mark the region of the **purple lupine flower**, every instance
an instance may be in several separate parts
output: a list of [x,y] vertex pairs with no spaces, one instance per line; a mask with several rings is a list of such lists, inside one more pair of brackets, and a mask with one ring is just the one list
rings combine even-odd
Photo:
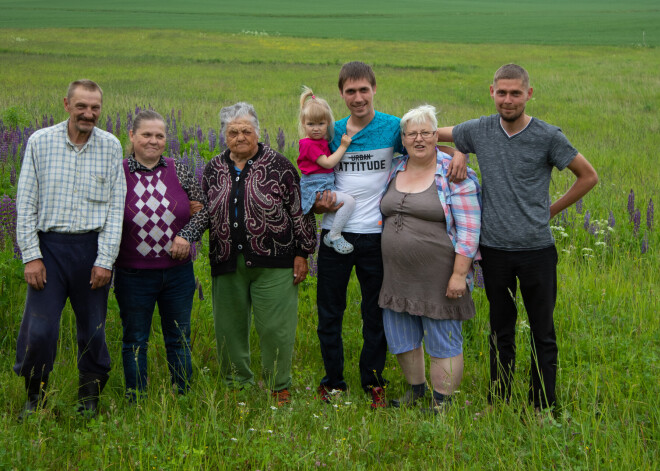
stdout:
[[178,111],[178,122],[181,122],[182,120],[182,111],[180,108]]
[[16,145],[17,148],[20,143],[21,143],[21,133],[20,129],[16,128],[17,129],[13,129],[10,133],[10,140],[12,144],[12,145]]
[[645,254],[647,252],[648,248],[648,233],[645,232],[644,236],[642,240],[641,249],[641,254]]
[[136,105],[135,110],[135,115],[138,115],[140,113],[141,109],[138,105]]
[[282,128],[279,128],[278,132],[277,137],[278,152],[282,153],[285,147],[285,137],[284,132]]
[[653,198],[650,198],[648,203],[646,216],[647,222],[647,226],[648,230],[652,230],[654,213],[654,205],[652,199]]
[[204,139],[204,134],[200,126],[198,124],[196,130],[197,142],[201,143]]
[[115,131],[115,136],[119,138],[121,131],[121,126],[120,115],[118,111],[116,116]]
[[127,132],[132,131],[133,119],[132,111],[129,110],[127,114]]
[[219,143],[220,151],[222,152],[227,149],[227,147],[224,135],[220,134],[219,137]]
[[198,253],[197,246],[197,242],[192,242],[190,248],[190,253],[192,261],[194,261],[197,259]]
[[113,129],[113,125],[111,117],[108,114],[106,122],[106,130],[108,133],[112,133]]
[[599,226],[596,224],[593,224],[589,225],[588,229],[587,229],[590,234],[595,236],[598,230],[599,230]]
[[24,145],[26,144],[29,139],[29,137],[33,134],[34,130],[31,126],[27,126],[29,127],[24,128],[23,133],[23,138],[22,136],[23,141],[22,141]]
[[484,288],[485,286],[483,275],[483,270],[481,267],[479,261],[474,264],[475,268],[474,281],[475,286],[480,288]]
[[205,162],[203,158],[197,153],[195,156],[195,175],[200,185],[202,184],[202,182],[205,166]]
[[561,224],[565,227],[569,226],[568,225],[568,212],[566,208],[565,209],[561,211]]
[[10,228],[12,219],[10,206],[11,204],[11,197],[5,194],[0,201],[0,249],[4,250],[6,238],[10,238],[11,236]]
[[608,225],[609,227],[614,228],[615,226],[615,218],[612,210],[609,210]]
[[635,197],[633,189],[631,189],[631,190],[628,197],[628,203],[627,208],[630,218],[631,222],[633,217],[635,209],[634,203]]
[[217,142],[217,138],[215,132],[213,128],[210,128],[208,133],[208,137],[209,149],[212,153],[214,150]]
[[584,222],[583,226],[585,230],[589,230],[590,224],[590,210],[587,210],[585,213],[584,218]]
[[165,116],[166,120],[166,130],[167,134],[170,134],[171,130],[170,131],[171,123],[171,119],[170,115],[167,115]]
[[0,135],[0,162],[6,162],[8,158],[9,148],[8,133],[9,132],[5,131]]
[[179,160],[180,162],[190,168],[190,161],[188,157],[187,151],[184,150],[184,151]]
[[186,143],[189,141],[190,137],[187,129],[184,127],[182,131],[183,142]]
[[632,217],[633,227],[633,234],[636,235],[640,227],[641,219],[641,214],[639,209],[635,209]]
[[318,270],[317,257],[318,259],[318,252],[320,244],[320,237],[322,229],[320,224],[317,224],[316,244],[316,248],[313,254],[309,256],[308,260],[309,264],[309,268],[308,275],[313,277],[317,276]]
[[174,110],[172,110],[172,123],[171,121],[172,126],[172,130],[171,130],[173,135],[178,135],[177,121],[175,116],[174,115]]
[[52,126],[54,125],[54,118],[52,114],[51,113],[49,121],[49,125]]
[[170,135],[168,144],[169,146],[170,156],[174,158],[180,154],[180,144],[178,138],[174,135]]
[[203,301],[205,299],[203,293],[202,285],[200,281],[196,277],[196,284],[198,292],[198,298]]
[[581,197],[575,204],[576,211],[579,215],[580,214],[582,213],[583,205],[583,201]]
[[16,185],[17,175],[16,167],[14,166],[12,166],[10,172],[10,185],[14,186]]
[[270,138],[267,130],[264,130],[264,137],[263,142],[266,146],[270,147]]
[[8,239],[12,241],[14,254],[14,258],[20,256],[20,250],[17,243],[16,236],[16,204],[10,195],[3,195],[2,200],[0,200],[0,235],[1,243],[0,247],[4,248],[5,241]]
[[318,272],[317,258],[317,254],[315,253],[308,257],[308,276],[312,277],[316,277]]
[[43,115],[42,118],[42,128],[44,128],[48,127],[48,117],[47,115]]

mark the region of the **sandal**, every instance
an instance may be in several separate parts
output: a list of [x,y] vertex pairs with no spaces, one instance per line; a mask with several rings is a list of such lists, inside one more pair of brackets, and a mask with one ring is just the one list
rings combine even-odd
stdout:
[[334,249],[337,253],[342,254],[347,254],[352,253],[354,249],[353,245],[346,241],[342,235],[337,240],[330,240],[329,233],[324,236],[323,240],[325,245]]

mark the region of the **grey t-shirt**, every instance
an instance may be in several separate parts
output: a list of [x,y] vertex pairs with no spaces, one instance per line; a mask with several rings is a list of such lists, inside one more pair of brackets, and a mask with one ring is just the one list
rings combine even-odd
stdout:
[[499,114],[468,121],[453,128],[453,139],[460,152],[476,154],[481,172],[483,205],[481,235],[480,243],[488,247],[506,250],[529,250],[549,247],[555,243],[549,226],[550,205],[549,185],[553,166],[562,170],[574,159],[578,152],[570,143],[559,128],[533,118],[524,130],[510,137],[501,126]]

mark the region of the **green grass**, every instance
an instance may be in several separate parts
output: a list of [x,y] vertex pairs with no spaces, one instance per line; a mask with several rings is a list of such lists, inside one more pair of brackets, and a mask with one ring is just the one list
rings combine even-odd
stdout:
[[513,1],[448,1],[418,0],[410,3],[397,0],[371,0],[358,2],[338,0],[330,4],[288,0],[284,1],[252,0],[240,2],[152,0],[138,2],[120,1],[110,2],[90,1],[83,5],[75,1],[30,1],[0,0],[0,28],[50,28],[57,27],[171,29],[233,33],[245,32],[262,36],[288,36],[315,38],[371,39],[393,41],[438,41],[462,43],[612,45],[640,45],[657,46],[660,42],[660,9],[654,0],[616,1],[583,0],[579,1],[562,0],[550,2],[539,0]]
[[[149,398],[132,408],[123,399],[120,322],[115,301],[111,299],[106,333],[114,366],[97,421],[87,422],[74,416],[76,388],[75,322],[69,308],[65,310],[47,409],[20,426],[14,420],[24,401],[23,383],[11,372],[25,294],[20,266],[6,249],[0,256],[0,427],[6,431],[0,439],[0,469],[314,469],[318,467],[367,469],[658,469],[659,445],[660,260],[657,224],[634,233],[626,211],[628,191],[635,189],[637,207],[644,214],[650,197],[658,204],[660,171],[655,154],[660,147],[660,58],[657,48],[499,45],[481,46],[442,43],[317,40],[302,43],[299,39],[191,31],[152,31],[97,29],[0,29],[0,113],[40,120],[43,114],[65,119],[61,101],[68,81],[85,76],[97,80],[105,90],[104,115],[124,117],[136,105],[150,105],[163,112],[182,110],[184,125],[216,128],[218,108],[242,99],[253,102],[272,138],[280,126],[287,132],[287,156],[295,157],[297,98],[302,83],[329,99],[337,118],[347,113],[335,87],[340,63],[358,58],[373,63],[378,79],[376,109],[398,115],[425,101],[440,108],[440,124],[451,124],[494,111],[487,88],[496,67],[513,60],[529,68],[535,90],[529,113],[559,126],[599,172],[601,183],[583,200],[593,219],[607,219],[611,209],[617,220],[607,249],[597,244],[603,239],[582,229],[584,215],[571,209],[558,240],[560,291],[555,315],[560,353],[558,395],[564,411],[558,422],[539,422],[524,404],[529,367],[528,324],[523,312],[518,325],[519,362],[512,405],[486,413],[488,308],[483,290],[474,290],[478,316],[465,324],[465,375],[455,408],[434,419],[413,410],[372,412],[359,386],[357,367],[360,346],[359,287],[351,282],[345,324],[346,378],[352,390],[333,407],[319,404],[314,391],[323,373],[316,331],[315,279],[307,280],[301,290],[293,378],[293,405],[274,411],[263,388],[238,393],[222,386],[218,377],[210,295],[210,269],[204,256],[196,262],[196,272],[208,297],[203,301],[196,299],[193,311],[194,389],[182,398],[171,395],[162,338],[156,317],[150,353]],[[389,394],[400,394],[404,384],[395,359],[389,355],[385,374],[391,381]],[[551,189],[554,198],[572,182],[567,172],[556,172]],[[253,335],[253,367],[259,373],[258,340]],[[642,234],[648,234],[649,251],[640,254]],[[0,165],[3,188],[7,188],[5,167]]]

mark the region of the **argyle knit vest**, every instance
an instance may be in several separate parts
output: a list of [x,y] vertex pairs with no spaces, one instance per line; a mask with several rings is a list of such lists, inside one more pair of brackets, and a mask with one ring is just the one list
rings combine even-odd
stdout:
[[177,177],[174,159],[164,158],[167,164],[149,172],[136,171],[131,173],[128,167],[128,161],[124,160],[123,165],[127,184],[122,237],[119,254],[116,260],[116,266],[122,268],[149,269],[160,269],[169,268],[186,263],[190,260],[190,255],[184,260],[174,260],[169,254],[173,239],[190,220],[189,200]]

